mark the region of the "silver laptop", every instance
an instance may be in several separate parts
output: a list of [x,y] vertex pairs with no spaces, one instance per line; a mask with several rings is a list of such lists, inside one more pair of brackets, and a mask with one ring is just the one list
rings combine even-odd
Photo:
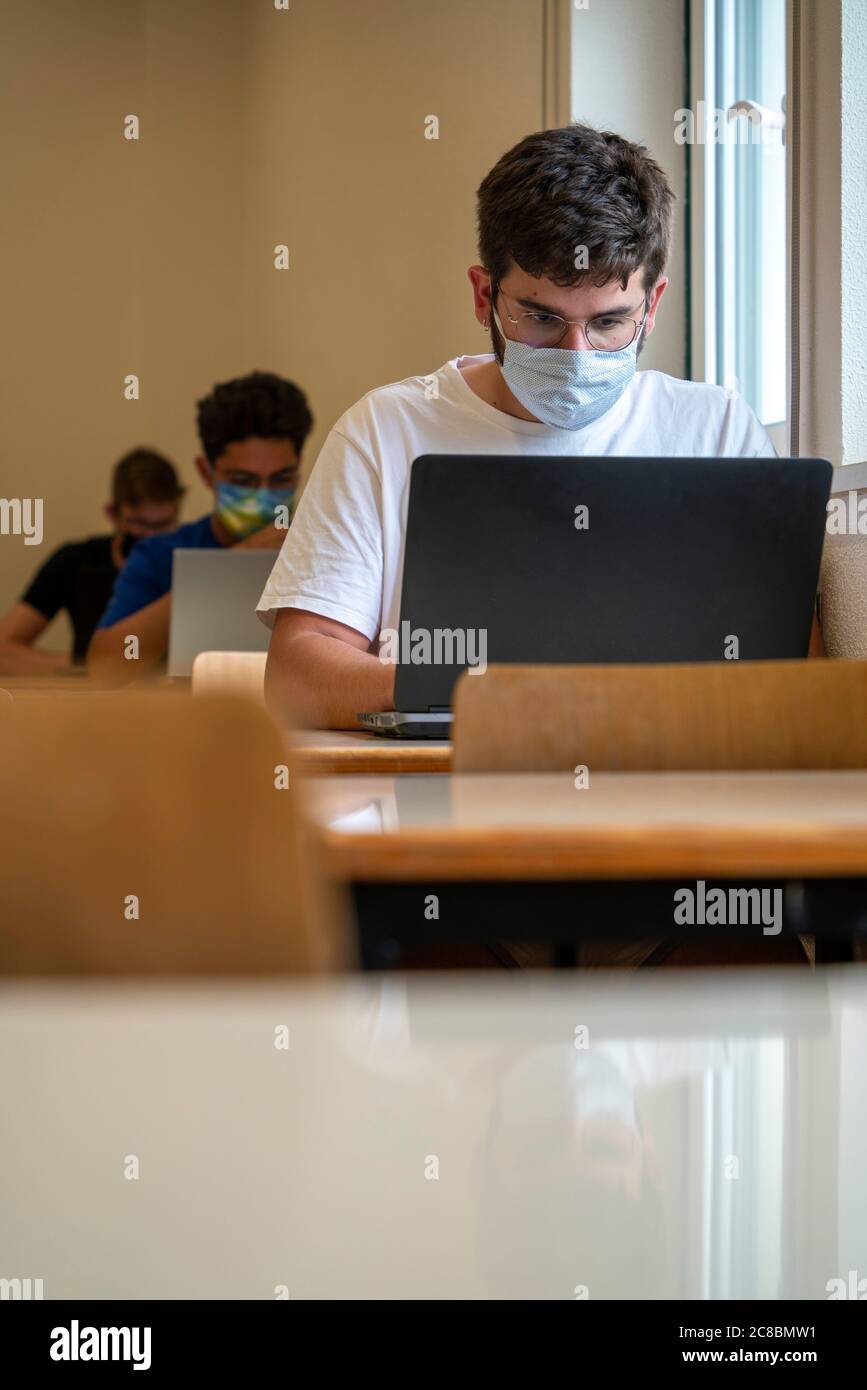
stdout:
[[278,553],[268,550],[240,550],[228,548],[219,550],[179,549],[174,551],[170,633],[167,670],[169,676],[190,676],[194,658],[202,651],[267,651],[270,633],[256,616],[255,610]]

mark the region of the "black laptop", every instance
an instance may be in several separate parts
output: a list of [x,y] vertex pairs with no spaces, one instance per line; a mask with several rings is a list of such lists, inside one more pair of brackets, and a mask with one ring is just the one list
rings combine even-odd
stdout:
[[832,474],[831,463],[821,459],[758,459],[425,455],[412,464],[399,629],[380,637],[396,667],[394,711],[359,713],[359,722],[368,730],[391,737],[448,738],[453,687],[464,670],[481,672],[491,663],[645,663],[804,658],[808,650]]

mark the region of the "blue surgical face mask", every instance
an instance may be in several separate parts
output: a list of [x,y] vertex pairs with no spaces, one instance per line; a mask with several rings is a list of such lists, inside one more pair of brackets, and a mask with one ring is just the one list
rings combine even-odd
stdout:
[[502,370],[506,384],[521,404],[539,420],[550,426],[566,430],[576,430],[592,423],[610,409],[625,391],[636,371],[638,346],[644,326],[632,343],[618,351],[580,350],[534,347],[506,338],[495,310],[494,317],[504,342]]
[[226,482],[218,482],[215,486],[215,509],[217,515],[235,542],[244,539],[276,519],[278,506],[286,506],[291,517],[295,491],[294,487],[253,489]]

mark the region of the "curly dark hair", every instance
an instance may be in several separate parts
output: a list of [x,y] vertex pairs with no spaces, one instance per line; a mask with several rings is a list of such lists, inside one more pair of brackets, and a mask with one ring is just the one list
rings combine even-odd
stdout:
[[[616,134],[576,123],[531,134],[502,156],[477,189],[479,258],[497,285],[507,273],[513,261],[528,274],[569,288],[587,280],[598,287],[618,280],[624,289],[632,273],[643,266],[646,292],[664,272],[670,250],[673,191],[664,172],[643,147]],[[586,268],[575,268],[577,248],[586,248]]]
[[210,394],[197,402],[197,424],[202,447],[210,463],[214,464],[230,443],[243,441],[250,438],[287,439],[293,443],[299,455],[314,422],[305,394],[297,385],[272,373],[254,371],[246,376],[217,384]]

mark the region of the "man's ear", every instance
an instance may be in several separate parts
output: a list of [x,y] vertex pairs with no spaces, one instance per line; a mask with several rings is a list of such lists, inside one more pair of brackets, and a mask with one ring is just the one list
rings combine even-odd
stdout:
[[202,455],[197,455],[195,459],[195,468],[201,480],[208,489],[214,490],[214,483],[212,467],[207,458]]
[[118,513],[117,509],[113,503],[103,505],[103,513],[114,529],[118,524]]
[[656,312],[660,301],[667,287],[669,282],[667,278],[663,277],[656,284],[650,294],[647,318],[643,337],[647,337],[653,330]]
[[487,320],[490,324],[491,314],[491,281],[489,273],[481,265],[474,265],[468,268],[467,275],[473,289],[474,310],[478,323],[482,324]]
[[468,268],[467,275],[473,288],[474,304],[474,311],[478,324],[489,331],[493,355],[502,366],[503,358],[503,340],[494,321],[492,298],[493,281],[489,272],[479,264]]

